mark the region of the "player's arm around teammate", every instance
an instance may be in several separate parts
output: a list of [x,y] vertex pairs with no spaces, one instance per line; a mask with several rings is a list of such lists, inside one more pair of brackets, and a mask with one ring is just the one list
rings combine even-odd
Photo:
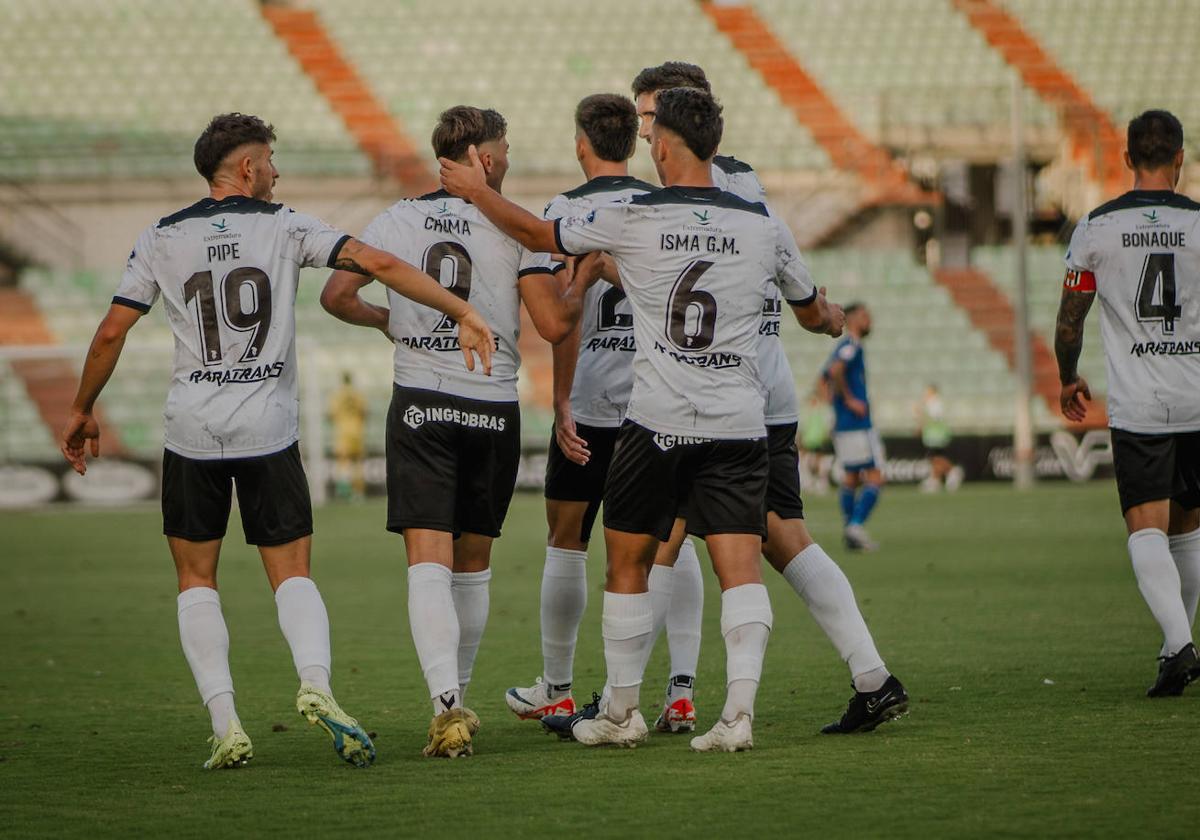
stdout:
[[436,309],[458,323],[458,341],[468,370],[475,371],[475,355],[480,359],[484,374],[491,374],[491,357],[495,345],[492,333],[485,320],[468,302],[454,295],[428,275],[389,253],[352,239],[343,248],[321,295],[322,306],[333,315],[352,324],[377,328],[387,334],[387,309],[366,303],[358,294],[359,290],[373,279],[377,279],[394,292],[415,302]]

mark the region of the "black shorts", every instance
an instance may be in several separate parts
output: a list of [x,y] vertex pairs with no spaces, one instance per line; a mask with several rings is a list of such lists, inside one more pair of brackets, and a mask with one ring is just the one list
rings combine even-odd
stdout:
[[1159,500],[1172,500],[1187,509],[1200,508],[1200,432],[1153,434],[1140,434],[1112,428],[1111,433],[1113,459],[1119,498],[1123,513],[1136,505]]
[[398,386],[394,387],[386,425],[386,471],[388,502],[387,530],[399,533],[410,527],[450,532],[456,537],[465,532],[498,538],[512,498],[520,462],[520,412],[518,403],[471,399],[441,392]]
[[653,535],[665,543],[683,501],[687,501],[687,531],[698,536],[726,533],[747,533],[765,537],[765,502],[768,479],[768,455],[766,438],[731,440],[699,440],[659,434],[626,419],[620,430],[604,494],[604,526],[626,532]]
[[767,436],[769,460],[769,467],[766,497],[766,509],[783,519],[804,519],[804,514],[799,473],[799,452],[796,441],[798,423],[767,426]]
[[285,449],[268,455],[244,458],[210,460],[192,459],[164,449],[162,484],[163,534],[197,542],[223,538],[226,534],[233,490],[235,486],[245,538],[248,544],[260,546],[281,545],[312,534],[313,522],[309,489],[297,442]]
[[582,542],[588,542],[603,496],[604,487],[619,431],[618,427],[598,427],[582,424],[576,424],[576,433],[587,442],[590,455],[587,465],[581,466],[567,459],[560,449],[555,434],[551,433],[546,470],[544,495],[548,500],[588,502],[582,524],[580,538]]

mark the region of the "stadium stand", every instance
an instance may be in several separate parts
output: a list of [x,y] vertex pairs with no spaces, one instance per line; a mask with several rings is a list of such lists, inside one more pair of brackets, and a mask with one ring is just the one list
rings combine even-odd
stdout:
[[26,390],[23,378],[16,373],[8,362],[0,361],[0,462],[20,460],[51,461],[59,457],[57,445],[47,424],[43,422],[37,407]]
[[255,0],[121,0],[112,3],[87,0],[0,0],[0,90],[0,177],[23,180],[42,179],[152,178],[191,174],[191,150],[196,128],[217,112],[235,110],[268,115],[280,133],[279,162],[293,172],[361,176],[371,168],[340,121],[260,15]]
[[[996,138],[1007,144],[1011,70],[959,13],[945,0],[821,0],[799,3],[788,0],[754,0],[753,4],[770,23],[772,28],[862,131],[876,141],[896,148],[957,146],[966,152]],[[1026,93],[1026,121],[1035,140],[1056,132],[1054,112],[1030,91]]]
[[[1001,0],[1003,6],[1017,15],[1025,27],[1120,125],[1148,108],[1166,108],[1176,114],[1186,127],[1200,125],[1200,101],[1195,92],[1195,83],[1200,76],[1200,0],[1159,0],[1153,3],[1129,3],[1122,0]],[[1200,145],[1194,129],[1187,138],[1189,157],[1200,153]]]
[[[914,406],[927,382],[938,383],[945,400],[948,421],[957,432],[990,432],[1011,428],[1016,381],[1004,357],[992,347],[924,266],[917,264],[907,251],[830,249],[806,254],[813,275],[842,301],[864,301],[872,310],[874,326],[866,348],[874,418],[881,429],[890,433],[911,433],[914,428]],[[831,350],[828,342],[815,339],[787,323],[782,334],[801,394],[807,391]],[[1040,407],[1034,417],[1047,426],[1055,422]]]
[[[1058,246],[1039,246],[1030,248],[1028,254],[1030,327],[1052,347],[1054,339],[1055,318],[1061,293],[1064,269],[1062,248]],[[1011,299],[1015,299],[1016,271],[1016,255],[1012,248],[998,246],[974,248],[971,255],[972,263],[987,273],[998,288]],[[1080,373],[1088,380],[1094,395],[1103,395],[1106,391],[1106,370],[1100,337],[1097,305],[1087,326],[1079,368]]]
[[747,58],[751,65],[780,96],[782,101],[809,130],[837,168],[856,173],[864,183],[863,205],[874,203],[932,203],[936,197],[924,194],[909,182],[907,170],[886,150],[871,142],[843,114],[808,73],[798,59],[777,38],[766,21],[751,7],[742,4],[704,4],[703,8],[713,22]]
[[[669,59],[695,60],[707,69],[727,110],[725,150],[750,161],[765,175],[775,209],[791,220],[801,242],[824,221],[835,226],[861,208],[873,172],[899,173],[892,153],[940,151],[989,163],[1008,158],[1010,79],[1024,78],[1029,142],[1059,150],[1071,131],[1070,112],[1103,114],[1115,125],[1149,105],[1175,108],[1187,125],[1200,121],[1200,100],[1188,96],[1198,30],[1179,24],[1200,14],[1200,0],[1167,0],[1139,9],[1139,23],[1163,49],[1140,49],[1119,0],[764,0],[710,7],[692,0],[583,4],[514,0],[499,17],[484,0],[460,0],[451,21],[437,4],[407,0],[314,0],[288,8],[264,7],[252,0],[0,1],[0,180],[72,183],[77,180],[193,177],[190,154],[196,127],[217,111],[236,109],[265,114],[280,130],[279,163],[287,175],[342,176],[397,175],[407,193],[433,167],[426,138],[439,111],[457,101],[495,107],[509,118],[513,177],[524,196],[547,196],[579,177],[569,138],[574,103],[597,90],[625,92],[638,69]],[[863,298],[877,314],[869,351],[878,422],[886,432],[912,432],[914,403],[926,381],[939,383],[955,430],[986,432],[1011,429],[1015,383],[1004,342],[977,322],[938,275],[917,264],[894,229],[885,249],[836,248],[808,252],[815,275],[842,300]],[[376,334],[344,327],[321,311],[316,298],[325,275],[306,273],[300,284],[297,314],[302,362],[326,385],[351,368],[371,403],[368,435],[379,440],[390,391],[390,353]],[[137,330],[136,345],[104,397],[129,451],[153,457],[161,444],[160,403],[170,374],[170,331],[156,312]],[[114,266],[100,270],[26,269],[20,286],[38,302],[39,324],[66,348],[86,344],[117,283]],[[0,360],[5,452],[53,452],[52,422],[25,365]],[[1057,301],[1062,248],[1049,245],[1031,252],[1031,311],[1044,369]],[[1004,307],[1011,302],[1015,259],[1009,247],[973,249],[972,266]],[[824,361],[829,346],[788,325],[783,334],[803,391]],[[1095,321],[1089,327],[1080,369],[1100,394],[1106,380]],[[523,431],[527,441],[540,446],[549,430],[549,414],[530,398]],[[544,369],[532,364],[522,395],[545,400]],[[1044,387],[1034,412],[1040,429],[1059,424]],[[0,344],[33,343],[17,318]],[[385,161],[415,155],[421,167],[405,176]],[[635,172],[652,178],[645,154],[636,155]],[[837,148],[837,136],[859,138]]]
[[[495,15],[495,5],[479,0],[457,2],[452,21],[439,4],[374,0],[313,0],[312,7],[382,101],[423,143],[441,110],[452,104],[465,103],[496,108],[509,119],[513,175],[575,174],[579,171],[569,141],[574,106],[583,96],[600,91],[626,92],[639,69],[670,59],[691,60],[703,65],[718,85],[716,93],[726,107],[726,139],[722,145],[762,169],[826,169],[829,158],[728,41],[717,32],[693,0],[667,0],[648,5],[637,0],[615,0],[602,4],[548,3],[520,0],[506,4],[504,15]],[[636,164],[646,176],[649,162],[639,155]],[[586,37],[563,37],[564,32],[587,32]]]

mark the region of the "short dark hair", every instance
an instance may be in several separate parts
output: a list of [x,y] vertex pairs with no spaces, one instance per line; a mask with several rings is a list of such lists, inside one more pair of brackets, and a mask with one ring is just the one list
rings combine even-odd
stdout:
[[494,110],[461,105],[449,108],[440,114],[431,139],[434,153],[437,157],[458,160],[466,157],[470,145],[479,146],[483,143],[503,138],[507,131],[507,123],[503,116]]
[[644,68],[635,78],[632,84],[632,90],[635,98],[645,93],[680,87],[696,88],[711,93],[711,87],[703,69],[697,65],[678,61],[669,61],[660,65]]
[[843,306],[843,312],[846,317],[852,316],[855,312],[866,309],[865,303],[854,301]]
[[723,129],[722,107],[711,94],[700,89],[680,87],[659,91],[656,96],[655,125],[669,130],[680,136],[691,151],[701,160],[708,160],[714,155],[722,139]]
[[194,146],[194,164],[197,170],[208,182],[212,182],[217,170],[228,155],[239,146],[249,143],[260,143],[270,145],[276,138],[273,127],[256,116],[233,112],[214,116],[197,140]]
[[1163,110],[1148,110],[1129,122],[1127,132],[1127,147],[1131,161],[1135,168],[1153,170],[1171,164],[1178,153],[1183,147],[1183,128],[1179,120],[1170,112]]
[[635,106],[629,98],[618,94],[594,94],[582,99],[575,110],[575,125],[585,134],[597,156],[604,160],[614,162],[624,162],[634,154],[637,140],[638,118]]

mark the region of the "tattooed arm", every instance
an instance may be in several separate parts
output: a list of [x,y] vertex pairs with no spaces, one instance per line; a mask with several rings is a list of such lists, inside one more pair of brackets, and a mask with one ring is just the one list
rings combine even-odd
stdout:
[[1090,401],[1091,397],[1087,382],[1078,375],[1077,366],[1082,347],[1085,320],[1095,298],[1095,292],[1064,288],[1056,321],[1055,348],[1061,385],[1060,405],[1065,417],[1076,422],[1081,422],[1086,416],[1086,401]]
[[343,244],[332,266],[337,271],[375,277],[386,286],[399,294],[416,302],[436,309],[456,321],[459,327],[458,339],[468,370],[475,370],[472,352],[478,355],[486,374],[491,374],[491,355],[495,346],[493,334],[484,320],[472,306],[449,291],[430,276],[387,252],[377,249],[351,238]]

